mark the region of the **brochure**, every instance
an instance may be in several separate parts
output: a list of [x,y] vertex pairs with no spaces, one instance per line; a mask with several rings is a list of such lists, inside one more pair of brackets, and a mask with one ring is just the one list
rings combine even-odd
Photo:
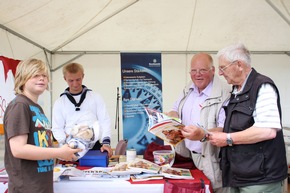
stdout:
[[163,179],[163,175],[161,174],[156,174],[146,173],[143,173],[139,174],[135,174],[131,175],[131,179],[133,182],[142,181],[152,180]]
[[[65,167],[60,164],[56,165],[54,169],[54,173],[53,180],[58,181],[64,178],[71,180],[86,181],[103,181],[122,180],[143,181],[150,180],[167,178],[174,179],[194,179],[189,169],[173,168],[168,165],[160,166],[150,161],[140,158],[136,158],[130,162],[124,162],[120,163],[113,167],[95,167],[85,170],[81,170],[75,167]],[[3,176],[7,176],[2,169]]]
[[154,109],[146,108],[145,107],[146,114],[147,112],[149,122],[148,123],[148,131],[150,132],[164,141],[174,146],[184,140],[184,136],[182,135],[181,130],[184,126],[178,118],[173,118],[166,115]]
[[84,172],[83,171],[78,169],[74,167],[65,167],[59,164],[54,167],[53,177],[53,181],[59,181],[63,178],[67,176],[84,176]]
[[100,181],[125,180],[129,180],[130,178],[130,174],[127,173],[125,176],[125,174],[119,175],[111,175],[110,171],[111,169],[112,168],[104,167],[93,167],[93,168],[85,170],[82,170],[84,174],[85,175],[75,176],[70,176],[69,179],[72,180],[76,180],[95,181]]
[[131,175],[131,180],[134,181],[143,181],[159,179],[167,178],[172,179],[194,179],[189,169],[178,168],[174,168],[169,166],[163,165],[165,166],[161,166],[161,168],[159,172],[157,173],[151,173],[143,172],[139,174],[135,174]]
[[164,177],[174,179],[194,179],[189,169],[177,168],[163,166],[160,172]]
[[71,176],[70,175],[69,180],[80,181],[107,181],[124,180],[128,180],[130,179],[130,175],[114,175],[98,173],[85,173],[85,176],[80,177],[76,176]]
[[138,171],[137,171],[133,169],[128,168],[128,163],[126,162],[123,162],[119,163],[113,167],[109,170],[109,174],[114,175],[126,175],[135,174],[139,174],[142,172]]
[[[112,168],[106,167],[94,167],[89,169],[83,170],[78,169],[74,167],[68,167],[56,166],[54,169],[54,181],[58,181],[66,177],[70,180],[87,181],[102,181],[123,180],[129,180],[130,178],[130,173],[126,172],[121,173],[111,173]],[[134,173],[132,174],[136,174],[136,172]]]
[[149,173],[158,173],[160,170],[161,168],[162,167],[154,163],[144,159],[139,158],[135,158],[133,161],[128,164],[128,168],[132,169],[131,170],[131,171]]

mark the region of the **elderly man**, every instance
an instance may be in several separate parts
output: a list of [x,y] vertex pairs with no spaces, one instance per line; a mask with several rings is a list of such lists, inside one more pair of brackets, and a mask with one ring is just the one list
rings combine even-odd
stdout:
[[187,150],[190,154],[196,167],[204,172],[211,182],[215,193],[226,193],[227,189],[222,187],[221,172],[219,168],[219,148],[212,145],[206,140],[207,136],[205,132],[201,127],[208,131],[218,130],[222,131],[225,115],[223,109],[222,110],[223,102],[230,96],[230,88],[226,83],[221,81],[218,76],[215,75],[215,68],[213,65],[213,59],[208,53],[198,53],[192,57],[190,69],[190,75],[192,80],[182,93],[179,99],[175,103],[173,109],[167,114],[174,117],[179,117],[184,125],[187,125],[182,131],[183,136],[186,137],[185,142],[186,149],[183,144],[176,146],[176,151],[182,155],[184,155],[182,151]]
[[236,44],[227,47],[219,51],[217,55],[219,62],[219,74],[225,77],[228,83],[234,85],[230,99],[226,108],[226,118],[223,132],[212,132],[209,138],[211,143],[221,148],[221,154],[222,158],[221,163],[223,187],[231,187],[231,193],[255,193],[261,192],[282,193],[283,185],[283,181],[287,176],[287,169],[286,154],[281,123],[281,109],[278,89],[272,80],[266,76],[258,73],[255,69],[251,67],[251,59],[250,54],[246,47],[242,44]]

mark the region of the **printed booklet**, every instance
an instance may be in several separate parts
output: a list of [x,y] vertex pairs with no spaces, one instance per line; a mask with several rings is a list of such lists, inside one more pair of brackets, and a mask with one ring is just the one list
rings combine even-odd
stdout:
[[122,175],[116,174],[111,174],[110,171],[113,168],[105,167],[94,167],[90,169],[82,170],[78,169],[74,167],[65,167],[59,166],[57,165],[54,169],[54,181],[59,181],[67,176],[69,180],[86,181],[103,181],[122,180],[129,180],[130,178],[130,174],[128,173],[123,173]]
[[135,174],[131,175],[131,179],[133,182],[140,181],[154,180],[166,178],[171,179],[194,179],[189,169],[178,168],[174,168],[169,166],[161,166],[161,170],[157,173],[149,173],[143,172],[139,174]]
[[162,174],[165,178],[178,179],[194,179],[189,169],[177,168],[163,166],[160,172],[160,174]]
[[135,158],[133,161],[128,164],[128,168],[132,170],[130,171],[149,173],[153,173],[155,174],[159,172],[161,168],[162,167],[154,163],[144,159],[140,158]]
[[174,146],[184,140],[184,138],[181,132],[181,130],[184,126],[178,118],[173,118],[168,116],[163,113],[159,112],[155,109],[145,108],[146,114],[147,112],[149,122],[148,125],[148,131],[150,132],[164,141]]
[[130,169],[128,166],[128,162],[121,162],[117,164],[109,170],[109,174],[114,175],[124,175],[139,174],[142,172],[138,171],[137,171],[133,169]]
[[143,181],[154,180],[163,179],[163,175],[161,174],[144,173],[143,173],[139,174],[135,174],[131,175],[131,180],[134,182]]
[[[55,182],[61,180],[65,178],[70,180],[87,181],[98,181],[127,180],[131,179],[133,181],[141,181],[154,180],[166,178],[173,179],[194,179],[189,169],[178,168],[174,168],[167,165],[160,166],[150,161],[140,158],[136,158],[129,163],[125,162],[120,163],[113,167],[94,167],[87,169],[82,170],[75,167],[65,167],[58,163],[54,168],[54,174],[53,179]],[[4,170],[0,170],[3,177],[8,177]]]

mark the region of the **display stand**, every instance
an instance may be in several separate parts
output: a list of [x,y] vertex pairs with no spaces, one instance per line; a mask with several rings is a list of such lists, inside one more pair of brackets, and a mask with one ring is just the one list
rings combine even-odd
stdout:
[[115,125],[115,129],[117,129],[117,140],[118,142],[120,138],[119,133],[120,132],[119,129],[119,101],[120,97],[119,92],[119,87],[117,87],[117,91],[116,106],[116,110]]

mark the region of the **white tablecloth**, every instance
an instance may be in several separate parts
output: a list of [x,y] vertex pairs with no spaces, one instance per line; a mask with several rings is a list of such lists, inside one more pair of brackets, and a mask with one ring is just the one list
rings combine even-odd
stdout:
[[128,181],[77,181],[61,180],[63,181],[55,182],[54,185],[54,193],[163,193],[163,184],[132,184]]
[[[132,184],[128,181],[118,180],[120,181],[71,181],[64,179],[64,180],[57,182],[54,183],[54,193],[163,193],[164,188],[164,184]],[[210,185],[206,185],[206,193],[210,193],[209,186]]]

